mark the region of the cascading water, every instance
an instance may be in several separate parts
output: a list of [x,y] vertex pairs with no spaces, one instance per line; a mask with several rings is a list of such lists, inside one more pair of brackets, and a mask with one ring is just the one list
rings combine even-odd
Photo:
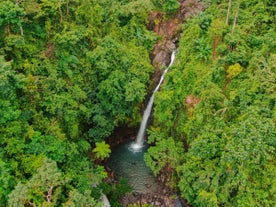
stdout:
[[151,112],[154,100],[154,94],[159,88],[162,83],[165,76],[169,69],[173,63],[175,58],[175,52],[173,52],[171,56],[171,62],[162,75],[158,84],[154,90],[152,95],[144,112],[143,117],[138,134],[134,143],[124,143],[120,145],[113,149],[109,161],[108,166],[115,171],[117,176],[128,180],[128,184],[132,187],[135,192],[146,193],[158,193],[159,189],[162,188],[160,184],[156,178],[153,174],[150,168],[145,164],[144,159],[144,153],[148,150],[148,145],[144,141],[144,137],[147,125],[148,120]]
[[131,144],[130,149],[135,152],[138,152],[143,146],[144,141],[144,137],[146,130],[149,117],[150,116],[154,101],[154,96],[155,92],[159,90],[160,86],[162,83],[166,74],[173,63],[175,58],[175,52],[174,50],[171,56],[171,60],[169,65],[164,71],[162,75],[158,84],[154,90],[152,95],[143,114],[142,122],[141,122],[140,126],[135,142]]

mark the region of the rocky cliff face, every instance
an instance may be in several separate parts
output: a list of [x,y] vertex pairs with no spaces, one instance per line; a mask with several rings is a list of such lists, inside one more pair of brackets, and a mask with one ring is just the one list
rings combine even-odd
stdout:
[[[155,67],[155,72],[153,75],[153,89],[159,80],[162,73],[161,69],[169,65],[172,51],[176,49],[178,40],[181,33],[181,26],[185,21],[188,18],[196,14],[204,9],[201,1],[193,0],[185,0],[180,2],[180,7],[178,12],[174,15],[167,18],[163,12],[152,11],[149,16],[149,21],[148,28],[156,33],[161,38],[156,44],[151,54],[152,65]],[[141,193],[133,192],[128,194],[121,198],[119,202],[124,206],[128,206],[130,204],[137,204],[142,206],[144,204],[150,204],[156,207],[163,207],[167,206],[174,207],[184,206],[187,207],[189,206],[185,201],[180,198],[175,199],[176,193],[169,187],[164,185],[158,192],[146,193]],[[113,146],[130,139],[135,139],[135,134],[132,133],[138,130],[136,129],[120,128],[112,134],[108,142]],[[112,170],[108,170],[109,174],[106,182],[111,184],[116,182],[116,176]],[[169,175],[168,170],[164,170],[164,172],[160,175],[159,179],[162,184],[167,182]],[[187,100],[187,104],[194,104],[194,96]],[[116,139],[116,143],[112,141]]]
[[197,0],[185,0],[180,2],[180,9],[176,14],[171,17],[166,17],[164,13],[160,12],[152,11],[149,16],[149,21],[148,28],[154,31],[161,39],[155,46],[152,52],[151,57],[153,66],[156,68],[156,73],[154,77],[160,75],[160,69],[166,66],[170,63],[170,56],[173,50],[176,49],[178,39],[180,35],[181,31],[181,27],[182,23],[184,23],[186,19],[196,14],[204,9],[202,2]]

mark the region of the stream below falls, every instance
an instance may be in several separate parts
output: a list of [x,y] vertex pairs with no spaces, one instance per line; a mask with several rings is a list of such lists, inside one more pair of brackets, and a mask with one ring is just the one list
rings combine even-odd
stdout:
[[144,143],[144,147],[137,151],[133,151],[130,146],[132,146],[130,142],[126,143],[123,143],[114,148],[112,152],[109,160],[108,165],[111,169],[115,171],[116,175],[121,178],[126,178],[129,184],[133,189],[134,192],[145,193],[154,193],[158,191],[161,187],[161,186],[157,179],[153,174],[150,168],[146,166],[143,158],[144,154],[148,148],[148,145]]

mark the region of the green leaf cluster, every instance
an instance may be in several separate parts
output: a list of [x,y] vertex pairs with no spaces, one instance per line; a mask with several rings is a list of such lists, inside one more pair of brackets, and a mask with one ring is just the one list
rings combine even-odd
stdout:
[[167,13],[168,14],[172,14],[176,12],[180,5],[179,1],[175,0],[152,0],[155,5],[160,9],[161,9]]
[[135,119],[139,114],[139,105],[145,98],[153,69],[150,63],[149,52],[153,47],[156,37],[146,27],[148,14],[154,5],[148,0],[111,1],[83,0],[43,0],[39,1],[31,0],[1,0],[0,7],[0,97],[0,172],[0,206],[94,206],[101,205],[100,198],[101,189],[100,185],[107,174],[102,166],[96,166],[90,158],[89,154],[94,152],[97,158],[105,159],[110,153],[109,145],[103,144],[103,140],[112,133],[113,129],[121,124],[126,125],[136,123]]
[[[193,206],[276,206],[275,193],[275,157],[276,120],[275,111],[275,82],[276,78],[275,55],[275,4],[268,1],[232,1],[228,24],[226,22],[226,17],[229,5],[226,1],[205,1],[207,8],[204,12],[189,20],[183,25],[183,33],[180,39],[178,53],[174,64],[167,75],[160,91],[156,94],[153,125],[150,131],[150,138],[153,142],[145,157],[146,162],[156,174],[169,173],[173,178],[169,184],[177,187],[183,197]],[[174,162],[170,155],[178,162]],[[172,165],[168,170],[167,165]],[[175,143],[174,147],[169,143]]]

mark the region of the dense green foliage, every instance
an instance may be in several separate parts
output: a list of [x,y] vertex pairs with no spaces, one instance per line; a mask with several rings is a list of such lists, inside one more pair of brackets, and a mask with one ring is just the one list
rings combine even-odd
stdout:
[[176,12],[179,7],[180,4],[179,1],[175,0],[153,0],[152,2],[154,3],[156,7],[163,11],[164,11],[168,14],[172,14]]
[[[170,183],[178,188],[182,196],[194,206],[264,206],[276,206],[275,152],[276,142],[276,110],[275,105],[276,93],[276,30],[275,1],[242,1],[232,1],[230,9],[228,1],[208,1],[208,8],[203,12],[185,23],[175,63],[166,77],[161,91],[156,94],[154,113],[154,123],[149,131],[150,135],[149,141],[154,144],[149,150],[145,157],[146,162],[153,170],[155,174],[160,174],[164,169],[170,178]],[[226,21],[228,8],[230,12]]]
[[[114,128],[123,124],[134,125],[140,121],[139,106],[145,97],[153,68],[150,63],[149,54],[157,38],[146,27],[149,12],[154,8],[166,12],[168,18],[178,9],[181,1],[171,0],[0,0],[0,202],[0,206],[22,207],[27,206],[101,206],[101,193],[108,195],[114,206],[121,206],[117,202],[118,198],[131,190],[124,179],[117,185],[108,185],[102,181],[107,175],[103,166],[98,165],[99,161],[109,157],[111,149],[104,139],[111,134]],[[275,154],[276,140],[276,111],[275,106],[276,74],[276,6],[274,0],[259,0],[215,1],[205,0],[206,10],[184,24],[178,52],[175,63],[167,75],[160,92],[156,93],[153,125],[149,131],[149,141],[152,145],[145,157],[146,162],[152,169],[155,175],[166,173],[170,185],[178,189],[183,197],[195,206],[276,206]]]
[[99,200],[101,186],[90,188],[101,183],[106,174],[103,167],[93,164],[87,155],[95,153],[95,157],[101,159],[107,158],[110,152],[109,145],[102,142],[104,138],[111,134],[114,128],[120,124],[137,124],[139,112],[138,107],[145,97],[150,75],[153,70],[148,55],[154,44],[156,37],[146,29],[146,24],[148,13],[154,5],[148,0],[119,0],[115,1],[101,0],[0,0],[0,125],[0,206],[101,206]]

